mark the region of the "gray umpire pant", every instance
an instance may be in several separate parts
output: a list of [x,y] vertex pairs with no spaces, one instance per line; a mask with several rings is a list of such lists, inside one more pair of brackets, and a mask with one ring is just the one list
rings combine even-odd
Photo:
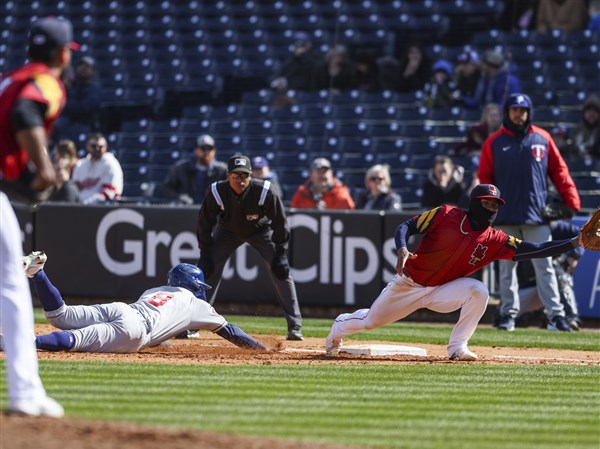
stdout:
[[240,237],[226,230],[217,224],[213,231],[214,243],[212,249],[212,256],[214,264],[214,270],[210,277],[205,279],[206,283],[212,286],[213,290],[207,290],[207,298],[212,304],[212,297],[218,289],[224,267],[229,258],[241,244],[247,243],[258,251],[264,262],[270,279],[276,293],[277,299],[283,310],[288,324],[288,329],[302,326],[302,320],[294,282],[290,274],[285,280],[278,279],[271,270],[271,263],[275,255],[275,246],[271,239],[272,230],[268,228],[252,236],[245,238]]
[[[564,308],[560,301],[560,296],[557,280],[551,257],[531,260],[535,272],[537,293],[545,308],[545,312],[549,319],[559,316],[564,316]],[[500,295],[501,299],[500,314],[516,318],[520,311],[520,302],[517,272],[517,262],[510,260],[499,260]],[[551,240],[551,231],[549,225],[503,225],[497,227],[509,235],[528,241],[539,243]]]

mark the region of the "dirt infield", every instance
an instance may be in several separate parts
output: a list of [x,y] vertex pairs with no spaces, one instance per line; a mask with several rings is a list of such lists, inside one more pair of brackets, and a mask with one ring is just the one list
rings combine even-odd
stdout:
[[[388,342],[394,344],[416,346],[426,349],[427,356],[400,355],[382,356],[370,356],[343,354],[333,357],[324,354],[324,338],[307,338],[303,341],[286,341],[283,336],[265,335],[257,335],[256,338],[275,351],[266,353],[239,349],[222,338],[212,334],[203,332],[200,339],[180,340],[174,339],[161,346],[145,349],[137,354],[107,354],[38,352],[40,360],[96,360],[134,363],[211,364],[338,364],[345,365],[375,363],[383,364],[408,363],[457,363],[448,360],[446,345],[440,345]],[[600,356],[599,352],[531,348],[481,347],[469,346],[480,358],[476,363],[565,364],[593,364],[600,365]],[[43,333],[55,330],[51,325],[36,325],[36,333]],[[361,340],[361,345],[370,343]],[[378,341],[373,343],[386,343]]]
[[[149,449],[202,447],[208,449],[259,449],[276,447],[280,449],[341,449],[345,446],[283,441],[277,440],[189,430],[177,430],[122,423],[110,423],[69,418],[60,420],[59,429],[56,420],[8,416],[4,413],[0,418],[0,448],[5,449],[78,449],[82,447],[132,449]],[[161,346],[147,349],[135,354],[107,354],[38,352],[39,360],[103,361],[137,363],[202,364],[336,364],[340,365],[381,364],[437,364],[456,363],[448,360],[446,346],[408,343],[404,345],[426,348],[427,356],[396,355],[388,356],[368,356],[343,354],[333,357],[324,354],[324,338],[308,338],[299,342],[287,342],[282,336],[256,335],[257,339],[275,350],[271,352],[241,350],[219,337],[208,333],[202,333],[200,339],[182,340],[172,340]],[[596,352],[530,348],[481,347],[473,346],[470,348],[480,356],[479,361],[458,363],[513,364],[567,364],[600,365],[600,354]],[[43,333],[55,330],[50,325],[36,325],[36,333]]]

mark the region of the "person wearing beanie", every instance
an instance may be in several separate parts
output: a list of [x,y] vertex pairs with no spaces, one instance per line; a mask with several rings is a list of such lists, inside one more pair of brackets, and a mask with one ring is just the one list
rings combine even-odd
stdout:
[[[565,204],[575,213],[581,206],[579,194],[567,166],[551,136],[547,131],[532,124],[534,113],[532,100],[524,93],[516,93],[509,96],[504,104],[503,113],[503,127],[488,137],[483,144],[478,171],[479,182],[495,184],[504,193],[504,197],[511,206],[500,210],[496,223],[501,230],[520,239],[546,242],[551,240],[551,230],[541,212],[549,201],[548,178],[552,181]],[[533,260],[539,296],[545,305],[550,330],[570,331],[559,293],[551,258],[546,257]],[[499,330],[514,331],[515,321],[520,309],[519,290],[515,260],[504,260],[499,262],[500,280],[500,315],[497,325]]]
[[586,158],[593,157],[600,160],[600,100],[596,95],[592,95],[584,101],[582,112],[582,117],[581,121],[575,129],[572,136],[573,145],[578,156]]

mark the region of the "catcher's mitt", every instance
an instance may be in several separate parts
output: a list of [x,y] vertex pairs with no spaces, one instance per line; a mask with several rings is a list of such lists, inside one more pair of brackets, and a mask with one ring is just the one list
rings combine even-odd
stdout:
[[583,245],[586,249],[600,251],[600,206],[594,214],[584,225],[581,230]]

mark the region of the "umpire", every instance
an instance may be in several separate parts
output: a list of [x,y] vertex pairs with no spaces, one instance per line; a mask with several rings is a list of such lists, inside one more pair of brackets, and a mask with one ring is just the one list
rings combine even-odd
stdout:
[[200,210],[197,231],[200,253],[198,267],[204,271],[207,284],[214,286],[211,297],[217,289],[226,262],[240,245],[247,243],[258,251],[266,263],[270,266],[269,275],[277,294],[278,300],[284,311],[288,325],[287,340],[303,340],[301,329],[302,321],[294,282],[290,275],[286,251],[290,237],[290,233],[282,201],[273,190],[269,180],[251,179],[251,163],[248,157],[241,155],[230,157],[228,162],[227,179],[212,183]]

